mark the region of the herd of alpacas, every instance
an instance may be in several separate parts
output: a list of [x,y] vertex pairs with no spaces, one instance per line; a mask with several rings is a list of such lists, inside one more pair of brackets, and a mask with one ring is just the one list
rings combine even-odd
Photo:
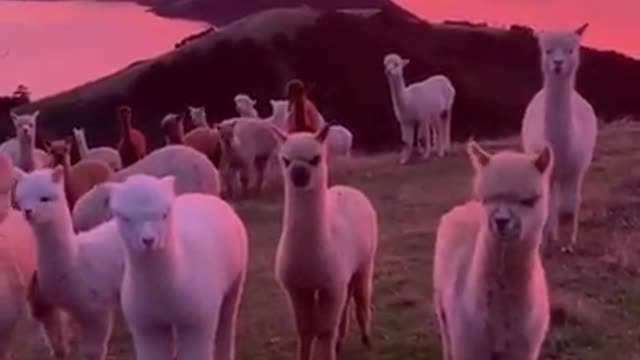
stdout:
[[[115,312],[121,308],[132,336],[137,360],[234,360],[236,320],[247,273],[249,243],[245,224],[228,202],[239,194],[259,193],[265,184],[265,171],[272,162],[279,162],[284,186],[284,209],[282,230],[275,257],[275,278],[286,294],[297,333],[297,360],[310,360],[314,352],[323,360],[337,360],[347,333],[352,301],[364,346],[371,346],[371,325],[373,278],[378,239],[377,212],[366,195],[353,187],[328,185],[328,157],[350,155],[353,137],[347,128],[325,124],[316,132],[287,132],[288,101],[272,99],[273,116],[260,119],[252,98],[242,93],[234,98],[238,116],[210,126],[203,107],[188,107],[188,114],[196,128],[184,134],[184,114],[169,114],[160,121],[167,145],[149,153],[143,133],[133,127],[130,107],[120,107],[117,112],[122,136],[117,147],[88,147],[84,129],[74,129],[72,138],[47,142],[47,152],[35,148],[37,113],[12,116],[17,136],[0,145],[0,243],[0,358],[9,360],[11,335],[18,320],[27,308],[35,335],[43,336],[53,359],[70,357],[71,321],[79,328],[78,353],[83,360],[105,360]],[[471,199],[442,216],[437,230],[433,276],[433,299],[445,360],[537,360],[549,325],[549,301],[541,254],[542,246],[559,240],[568,254],[576,243],[582,181],[593,155],[597,130],[593,107],[574,90],[581,39],[587,24],[576,30],[538,33],[544,84],[526,108],[521,135],[525,152],[504,151],[491,155],[473,141],[466,147],[475,172]],[[404,146],[399,161],[405,165],[413,153],[445,155],[451,145],[451,111],[456,90],[445,76],[440,75],[406,86],[402,71],[410,61],[391,53],[382,61]],[[82,160],[71,165],[70,150],[75,143]]]

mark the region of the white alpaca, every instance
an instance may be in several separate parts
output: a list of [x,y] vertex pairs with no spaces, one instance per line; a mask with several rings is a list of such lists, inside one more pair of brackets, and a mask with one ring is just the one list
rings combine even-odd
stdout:
[[[404,59],[396,54],[387,54],[384,59],[385,73],[388,79],[395,116],[401,127],[402,140],[404,144],[400,162],[407,163],[415,147],[421,138],[425,142],[425,148],[421,150],[424,158],[430,156],[432,149],[437,148],[438,156],[444,156],[445,152],[450,150],[451,142],[451,115],[455,94],[455,89],[448,78],[442,75],[435,75],[423,81],[406,86],[404,78],[404,69],[409,63],[409,59]],[[430,132],[434,133],[433,139]]]
[[574,32],[556,32],[542,33],[538,35],[541,54],[541,63],[544,76],[544,86],[529,103],[524,116],[522,128],[522,141],[525,151],[531,153],[539,152],[543,147],[549,145],[554,153],[555,165],[551,182],[551,191],[549,215],[547,226],[547,238],[552,242],[558,239],[558,224],[562,225],[563,233],[560,240],[565,244],[563,251],[572,252],[577,239],[582,182],[592,160],[597,136],[597,119],[592,107],[582,96],[575,91],[575,80],[580,61],[580,40],[587,27],[586,23]]
[[37,304],[42,299],[38,299],[36,292],[32,291],[36,265],[36,250],[35,235],[21,213],[12,208],[12,191],[14,183],[14,172],[12,163],[8,155],[0,153],[0,237],[3,241],[0,241],[0,359],[7,360],[12,358],[10,348],[14,330],[19,320],[25,313],[26,304],[31,304],[32,314],[44,324],[52,346],[51,355],[62,359],[67,353],[66,343],[59,343],[59,336],[62,329],[60,323],[55,323],[55,319],[48,316]]
[[[220,176],[217,169],[213,165],[203,154],[189,147],[182,145],[168,145],[152,152],[142,159],[128,167],[123,169],[116,173],[109,180],[113,182],[121,182],[131,175],[142,174],[158,177],[162,177],[172,175],[176,177],[176,193],[180,194],[189,193],[201,193],[215,195],[220,195]],[[100,184],[80,197],[73,208],[73,222],[75,231],[86,231],[110,219],[111,215],[108,205],[110,193],[108,184]]]
[[247,261],[247,234],[243,222],[229,205],[214,195],[190,194],[175,197],[173,176],[158,179],[144,175],[134,175],[121,184],[114,185],[110,204],[125,248],[125,271],[122,286],[122,308],[134,341],[137,360],[173,359],[174,340],[177,344],[177,360],[235,360],[235,325],[246,273]]
[[276,126],[283,131],[287,131],[287,126],[288,108],[289,104],[287,100],[270,100],[270,104],[272,109],[272,113],[271,117],[267,118],[272,124]]
[[204,127],[208,128],[210,127],[207,120],[207,116],[206,112],[205,107],[196,107],[188,106],[188,108],[190,115],[192,121],[195,127]]
[[240,117],[245,117],[258,118],[259,116],[257,110],[255,109],[256,101],[249,96],[245,94],[238,94],[234,99],[235,107],[237,112]]
[[275,274],[277,279],[288,296],[298,335],[298,360],[310,360],[314,340],[319,342],[320,359],[335,360],[347,333],[350,301],[354,299],[363,344],[370,346],[370,312],[372,289],[372,280],[378,235],[377,214],[367,197],[356,189],[345,186],[335,186],[328,188],[328,175],[325,144],[330,126],[325,126],[317,134],[305,133],[286,134],[275,127],[271,128],[282,143],[279,153],[284,181],[285,201],[282,234],[277,248]]
[[122,168],[122,161],[118,151],[114,148],[107,146],[96,147],[89,149],[85,134],[84,128],[73,128],[73,135],[78,148],[79,155],[81,159],[91,159],[105,161],[115,172]]
[[0,151],[9,155],[15,166],[27,172],[39,168],[50,165],[50,159],[49,154],[42,150],[35,147],[35,143],[37,127],[37,118],[40,111],[36,111],[31,114],[16,115],[12,112],[10,115],[12,119],[16,133],[16,137],[9,139],[0,145]]
[[483,151],[476,143],[469,143],[469,153],[475,168],[474,193],[475,200],[454,208],[442,217],[438,226],[433,270],[434,304],[439,323],[444,360],[481,360],[500,359],[537,360],[548,328],[549,320],[549,304],[545,274],[539,251],[543,235],[543,227],[547,215],[549,190],[548,183],[553,163],[551,150],[547,148],[537,156],[506,151],[492,156]]
[[239,172],[242,191],[245,195],[250,188],[254,193],[259,193],[264,189],[266,180],[265,174],[269,161],[275,152],[278,144],[271,130],[272,126],[270,122],[259,118],[238,117],[223,121],[218,126],[220,133],[223,152],[221,166],[221,171],[225,180],[225,185],[229,195],[233,196],[237,173]]
[[79,346],[80,358],[84,360],[102,360],[106,358],[108,342],[112,327],[112,316],[117,304],[124,266],[124,260],[116,226],[113,222],[106,223],[90,231],[77,234],[73,231],[70,213],[64,192],[63,175],[63,168],[59,166],[53,169],[40,169],[22,176],[15,188],[16,201],[35,234],[37,242],[37,260],[38,290],[48,303],[68,311],[79,324],[81,337]]

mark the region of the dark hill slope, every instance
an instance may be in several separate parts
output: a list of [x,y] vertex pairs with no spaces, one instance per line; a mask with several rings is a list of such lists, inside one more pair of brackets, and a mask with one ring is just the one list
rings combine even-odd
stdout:
[[[455,139],[463,140],[472,135],[479,137],[495,137],[518,132],[525,105],[541,85],[536,41],[528,29],[516,28],[509,31],[457,25],[432,25],[396,11],[383,11],[365,16],[338,12],[318,12],[305,8],[261,12],[200,37],[159,58],[135,64],[120,72],[74,90],[25,107],[42,109],[44,134],[67,135],[75,124],[87,127],[90,144],[114,143],[117,137],[113,108],[122,101],[133,105],[136,125],[145,131],[154,146],[161,144],[159,121],[166,112],[183,111],[187,105],[206,105],[210,118],[216,121],[235,115],[232,98],[239,92],[246,92],[259,100],[259,110],[263,116],[269,115],[268,100],[282,97],[284,82],[293,77],[299,77],[314,85],[312,97],[329,119],[334,119],[353,130],[357,147],[374,150],[396,146],[399,140],[398,127],[393,115],[387,83],[383,72],[382,57],[392,51],[412,59],[405,75],[409,83],[437,73],[449,76],[458,91],[454,109],[453,132]],[[607,120],[629,114],[640,114],[640,62],[615,53],[585,49],[577,89],[593,104],[599,115]]]

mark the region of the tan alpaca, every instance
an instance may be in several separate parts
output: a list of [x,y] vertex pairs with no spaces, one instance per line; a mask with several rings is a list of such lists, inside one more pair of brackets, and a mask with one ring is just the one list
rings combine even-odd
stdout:
[[325,126],[315,134],[303,132],[287,135],[274,126],[273,131],[282,142],[279,153],[284,180],[285,200],[283,228],[277,251],[275,272],[277,279],[288,296],[298,335],[297,360],[311,360],[314,341],[318,342],[319,360],[336,360],[348,328],[349,303],[354,299],[363,345],[370,346],[370,310],[372,290],[372,279],[378,235],[377,214],[370,202],[364,194],[354,188],[343,186],[328,187],[325,144],[330,126]]
[[476,143],[469,143],[468,151],[475,169],[474,192],[476,199],[454,208],[441,218],[437,233],[434,264],[434,304],[440,327],[444,360],[531,360],[538,359],[549,321],[549,306],[546,279],[539,253],[545,219],[548,211],[549,181],[553,161],[550,148],[546,148],[538,155],[528,155],[507,151],[492,155],[487,154]]

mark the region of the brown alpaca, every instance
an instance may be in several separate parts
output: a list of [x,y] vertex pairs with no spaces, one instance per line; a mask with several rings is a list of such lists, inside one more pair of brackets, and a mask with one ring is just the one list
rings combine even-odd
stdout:
[[64,170],[64,180],[65,194],[71,210],[78,199],[96,185],[100,184],[108,180],[113,173],[111,167],[105,162],[93,159],[83,159],[71,167],[70,154],[72,145],[70,139],[56,140],[51,142],[49,149],[54,166],[58,165],[62,165]]
[[121,133],[121,139],[118,145],[118,150],[122,159],[122,164],[124,168],[143,158],[146,154],[146,139],[142,132],[132,127],[131,120],[132,109],[127,106],[122,106],[118,108],[118,114]]

